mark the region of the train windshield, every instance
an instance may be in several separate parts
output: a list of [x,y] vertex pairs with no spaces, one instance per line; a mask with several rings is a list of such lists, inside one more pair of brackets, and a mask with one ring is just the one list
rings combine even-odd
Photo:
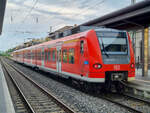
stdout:
[[101,32],[103,31],[97,31],[96,33],[98,37],[101,48],[102,54],[107,54],[105,55],[112,54],[127,54],[128,50],[127,37],[126,32],[111,32],[113,31],[105,32],[107,31],[103,32],[105,31]]

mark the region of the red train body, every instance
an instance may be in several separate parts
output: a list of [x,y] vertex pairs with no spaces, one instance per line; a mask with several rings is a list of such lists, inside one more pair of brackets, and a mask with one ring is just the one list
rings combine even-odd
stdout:
[[133,80],[135,76],[135,67],[134,54],[131,41],[129,36],[127,32],[126,31],[122,31],[111,29],[101,28],[99,29],[93,29],[82,32],[68,36],[58,39],[50,41],[37,45],[26,48],[13,52],[13,59],[18,62],[23,63],[30,66],[38,68],[42,70],[51,72],[63,77],[68,78],[73,78],[80,81],[84,81],[92,83],[104,83],[108,80],[115,81],[125,80],[126,81]]

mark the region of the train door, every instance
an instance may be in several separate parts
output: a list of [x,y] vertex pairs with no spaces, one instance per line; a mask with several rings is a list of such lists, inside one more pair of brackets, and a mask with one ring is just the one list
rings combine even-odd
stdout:
[[86,40],[83,38],[85,37],[81,38],[80,43],[80,54],[79,58],[80,58],[79,62],[80,64],[80,68],[81,70],[80,71],[83,76],[88,76],[89,68],[89,62],[88,55],[87,50],[88,52],[87,47]]
[[57,59],[56,63],[57,67],[57,72],[59,72],[60,74],[61,70],[61,46],[57,46]]
[[84,61],[83,63],[84,59],[84,42],[83,38],[80,42],[80,61],[79,59],[80,64],[81,68],[80,66],[82,76],[84,73]]
[[42,58],[41,59],[42,63],[42,67],[44,67],[44,57],[45,59],[44,54],[44,48],[42,48],[42,53],[41,54]]

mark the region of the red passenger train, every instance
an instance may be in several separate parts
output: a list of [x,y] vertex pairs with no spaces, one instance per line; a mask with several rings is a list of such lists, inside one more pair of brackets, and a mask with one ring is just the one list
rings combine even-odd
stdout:
[[118,30],[105,28],[94,28],[96,29],[91,29],[58,39],[50,41],[19,50],[13,52],[13,59],[18,62],[23,63],[30,66],[46,71],[56,74],[63,77],[68,78],[74,79],[78,81],[84,81],[90,83],[106,83],[109,81],[129,81],[135,79],[135,67],[134,54],[131,40],[128,33],[125,31]]

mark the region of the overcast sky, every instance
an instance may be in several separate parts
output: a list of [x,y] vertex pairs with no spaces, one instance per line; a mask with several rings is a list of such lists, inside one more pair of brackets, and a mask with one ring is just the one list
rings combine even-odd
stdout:
[[[67,25],[72,25],[76,24],[78,25],[85,22],[112,12],[125,7],[131,4],[131,0],[7,0],[6,10],[5,15],[2,35],[0,37],[0,50],[6,50],[22,43],[25,41],[29,41],[32,38],[43,38],[47,36],[51,25],[53,31]],[[143,1],[141,0],[137,0],[137,2]]]

